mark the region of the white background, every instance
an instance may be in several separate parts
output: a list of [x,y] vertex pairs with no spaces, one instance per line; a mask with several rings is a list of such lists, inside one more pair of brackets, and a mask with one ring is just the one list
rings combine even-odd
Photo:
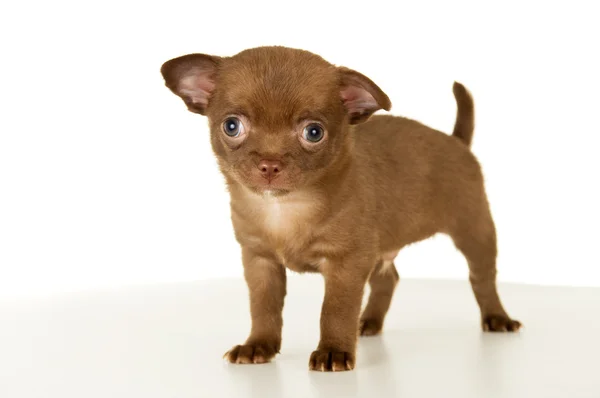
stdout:
[[[231,230],[227,195],[210,149],[205,118],[187,112],[183,103],[165,88],[158,69],[165,60],[194,51],[228,56],[248,47],[276,44],[308,49],[337,64],[348,66],[368,75],[388,93],[393,103],[392,114],[407,115],[448,133],[452,128],[456,108],[450,86],[457,79],[471,89],[476,102],[477,126],[473,150],[482,162],[499,236],[499,278],[503,281],[549,284],[600,286],[600,257],[597,244],[598,208],[600,109],[599,15],[590,2],[464,2],[460,1],[360,2],[227,2],[197,1],[123,2],[2,2],[0,15],[0,296],[33,295],[112,286],[192,280],[241,275],[239,251]],[[467,278],[466,264],[447,238],[441,236],[405,249],[396,261],[402,277]]]

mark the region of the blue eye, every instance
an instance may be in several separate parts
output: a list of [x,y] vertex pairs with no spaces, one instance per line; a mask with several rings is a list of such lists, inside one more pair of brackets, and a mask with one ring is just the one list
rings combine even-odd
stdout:
[[324,130],[319,124],[313,123],[305,127],[303,133],[303,138],[310,142],[314,143],[318,142],[322,140],[324,136]]
[[235,117],[229,117],[224,121],[223,126],[223,130],[226,135],[230,137],[236,137],[240,135],[243,131],[243,125],[239,119]]

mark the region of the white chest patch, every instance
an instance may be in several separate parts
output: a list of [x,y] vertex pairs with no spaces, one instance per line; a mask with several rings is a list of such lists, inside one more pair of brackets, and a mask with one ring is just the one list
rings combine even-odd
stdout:
[[238,207],[238,214],[245,224],[243,229],[244,239],[249,246],[254,244],[270,251],[277,256],[279,261],[284,265],[302,270],[309,265],[315,267],[315,259],[312,255],[311,250],[312,238],[316,232],[315,228],[324,212],[323,201],[319,194],[310,192],[296,191],[280,196],[276,196],[269,192],[258,194],[249,190],[236,192],[236,200],[244,205]]
[[316,228],[325,212],[324,201],[318,193],[299,191],[292,192],[281,196],[276,196],[269,192],[258,194],[249,190],[236,192],[236,200],[244,205],[238,207],[238,216],[245,224],[243,230],[243,238],[246,244],[259,246],[272,252],[283,265],[298,272],[313,272],[322,268],[325,263],[324,259],[319,258],[312,252],[313,236],[317,232]]
[[315,213],[315,204],[309,198],[295,194],[288,195],[284,197],[274,197],[268,192],[262,196],[262,201],[259,205],[264,221],[264,229],[273,236],[279,239],[288,240],[296,237],[300,238],[301,230],[307,228]]
[[267,191],[263,196],[262,212],[264,217],[265,227],[271,230],[275,233],[282,227],[286,218],[290,219],[290,212],[291,210],[289,205],[284,206],[279,198],[272,196],[271,192]]
[[320,203],[314,196],[307,193],[299,192],[290,193],[283,196],[274,196],[271,192],[267,191],[260,195],[248,192],[244,198],[249,210],[254,216],[254,221],[261,230],[265,237],[271,240],[278,250],[296,249],[303,245],[311,233],[310,227],[316,220]]

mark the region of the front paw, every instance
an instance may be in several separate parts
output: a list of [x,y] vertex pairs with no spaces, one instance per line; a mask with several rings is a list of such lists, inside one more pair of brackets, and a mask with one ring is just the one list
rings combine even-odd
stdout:
[[279,351],[275,348],[277,344],[255,343],[257,344],[236,345],[223,356],[231,363],[236,364],[261,364],[270,362]]
[[519,321],[511,319],[507,316],[503,315],[485,315],[482,320],[482,327],[483,331],[488,332],[515,332],[519,330],[522,325]]
[[355,365],[355,357],[353,353],[331,350],[317,350],[312,353],[310,358],[309,365],[309,370],[326,372],[331,371],[335,372],[338,371],[346,371],[354,369]]

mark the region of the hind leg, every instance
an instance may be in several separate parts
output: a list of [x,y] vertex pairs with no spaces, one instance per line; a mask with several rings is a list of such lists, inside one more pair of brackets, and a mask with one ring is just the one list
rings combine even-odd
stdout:
[[521,323],[510,318],[501,303],[496,286],[496,261],[497,251],[495,227],[486,205],[486,210],[482,216],[467,221],[451,232],[451,236],[456,246],[466,257],[469,267],[470,282],[477,302],[481,311],[482,327],[484,331],[503,332],[511,332],[516,331],[521,327]]
[[360,318],[360,335],[365,336],[370,336],[378,334],[381,332],[386,314],[390,306],[395,288],[399,280],[399,276],[395,267],[391,260],[386,261],[384,260],[377,265],[371,274],[369,281],[370,291],[368,302]]

